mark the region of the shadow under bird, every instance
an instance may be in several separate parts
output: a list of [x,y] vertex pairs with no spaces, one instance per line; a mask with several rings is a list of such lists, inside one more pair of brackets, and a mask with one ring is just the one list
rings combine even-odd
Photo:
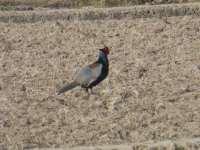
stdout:
[[88,65],[84,67],[76,74],[73,82],[63,87],[58,91],[58,95],[74,88],[77,86],[81,86],[81,87],[86,89],[86,91],[87,93],[89,88],[90,89],[92,93],[92,88],[97,85],[106,78],[109,72],[109,64],[107,56],[109,53],[109,49],[106,45],[103,49],[99,49],[99,57],[97,61],[92,64]]

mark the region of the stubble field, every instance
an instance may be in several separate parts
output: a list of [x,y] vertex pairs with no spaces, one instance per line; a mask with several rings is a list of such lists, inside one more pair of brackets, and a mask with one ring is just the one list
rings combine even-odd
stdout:
[[[158,145],[162,148],[174,148],[198,149],[200,145],[199,139],[200,133],[200,41],[200,18],[194,14],[186,16],[158,17],[148,18],[96,20],[63,20],[29,23],[0,22],[0,61],[1,65],[0,72],[0,149],[60,148],[81,147],[89,149],[85,146],[106,146],[102,149],[120,148],[110,145],[133,144],[130,149],[144,149],[148,147],[142,142],[158,143],[162,141],[190,140],[190,144],[184,146],[175,144],[165,146]],[[98,49],[103,48],[104,44],[109,46],[110,50],[108,57],[110,64],[110,71],[107,79],[97,86],[93,88],[94,94],[89,95],[79,87],[58,96],[56,91],[65,84],[70,83],[77,72],[80,68],[95,61],[98,56]],[[197,142],[192,144],[193,139]]]

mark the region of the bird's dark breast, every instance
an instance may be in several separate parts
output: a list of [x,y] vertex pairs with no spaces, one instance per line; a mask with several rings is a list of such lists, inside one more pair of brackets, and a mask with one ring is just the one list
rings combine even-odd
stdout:
[[91,83],[88,87],[88,88],[92,88],[92,87],[97,85],[107,77],[109,71],[108,66],[104,65],[103,66],[101,71],[101,75],[97,78],[97,80]]

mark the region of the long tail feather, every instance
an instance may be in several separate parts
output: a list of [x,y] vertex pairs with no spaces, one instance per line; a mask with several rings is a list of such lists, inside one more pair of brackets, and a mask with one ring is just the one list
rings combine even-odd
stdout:
[[72,89],[79,85],[76,81],[74,81],[68,85],[63,87],[58,91],[58,95]]

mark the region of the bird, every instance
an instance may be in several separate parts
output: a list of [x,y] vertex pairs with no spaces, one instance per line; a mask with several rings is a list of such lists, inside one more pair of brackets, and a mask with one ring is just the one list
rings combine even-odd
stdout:
[[58,91],[58,95],[65,92],[70,90],[78,86],[80,86],[86,90],[87,93],[89,88],[91,91],[91,93],[93,93],[92,88],[97,85],[107,77],[109,72],[109,63],[107,55],[109,54],[109,50],[108,46],[104,46],[104,48],[100,49],[99,50],[99,56],[97,61],[89,65],[85,66],[75,75],[74,80],[73,82],[63,87]]

